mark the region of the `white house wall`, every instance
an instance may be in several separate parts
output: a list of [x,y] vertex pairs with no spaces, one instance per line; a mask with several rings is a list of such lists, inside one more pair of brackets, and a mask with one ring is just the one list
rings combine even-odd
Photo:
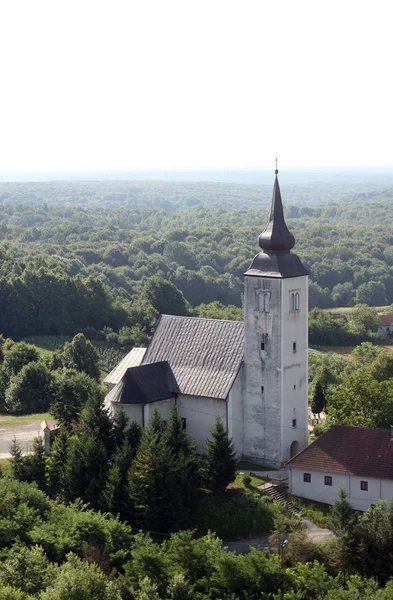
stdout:
[[228,396],[228,435],[232,439],[236,453],[239,457],[243,455],[243,435],[244,431],[243,414],[243,398],[244,368],[242,365]]
[[217,399],[198,396],[184,395],[178,395],[177,402],[178,412],[181,417],[186,419],[186,423],[187,433],[191,435],[197,441],[197,452],[203,452],[205,444],[205,439],[209,437],[209,430],[213,428],[217,418],[221,418],[226,427],[226,401]]
[[[355,509],[363,511],[367,510],[372,502],[381,499],[386,500],[390,500],[393,494],[393,480],[373,478],[373,477],[348,475],[291,468],[290,473],[289,490],[291,494],[301,497],[328,504],[333,504],[337,499],[340,488],[342,488],[347,492],[349,500]],[[311,474],[311,483],[304,482],[303,476],[305,472]],[[332,486],[325,485],[325,476],[332,476]],[[366,481],[368,484],[368,490],[361,490],[361,481]]]

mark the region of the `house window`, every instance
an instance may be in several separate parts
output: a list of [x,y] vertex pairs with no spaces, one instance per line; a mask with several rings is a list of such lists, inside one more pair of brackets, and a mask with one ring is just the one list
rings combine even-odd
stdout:
[[296,419],[292,419],[292,427],[295,428],[296,428],[297,424],[297,420]]
[[363,491],[368,491],[368,481],[361,481],[360,484],[360,489]]
[[293,352],[295,353],[297,350],[297,343],[295,342],[293,342]]
[[299,293],[296,293],[295,296],[295,311],[299,311],[299,303],[300,299],[299,297]]
[[263,342],[261,342],[261,350],[264,351],[265,349],[265,343]]
[[296,384],[294,384],[293,387],[294,390],[296,390]]
[[266,312],[266,313],[270,311],[270,292],[262,292],[258,293],[258,310],[261,312]]
[[332,477],[330,476],[325,476],[324,479],[325,485],[330,486],[332,486]]
[[261,391],[263,395],[264,392],[264,386],[261,386]]
[[181,419],[183,428],[185,430],[187,429],[186,424],[186,418],[182,417]]
[[309,473],[303,473],[303,481],[309,483],[311,482],[311,474]]

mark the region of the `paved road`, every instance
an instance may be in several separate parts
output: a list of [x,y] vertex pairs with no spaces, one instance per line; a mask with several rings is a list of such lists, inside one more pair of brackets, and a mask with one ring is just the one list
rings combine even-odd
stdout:
[[40,427],[41,421],[36,421],[29,424],[2,428],[0,418],[0,458],[7,458],[10,456],[9,449],[11,443],[14,437],[20,442],[23,448],[27,450],[31,445],[34,438],[38,436],[40,432]]

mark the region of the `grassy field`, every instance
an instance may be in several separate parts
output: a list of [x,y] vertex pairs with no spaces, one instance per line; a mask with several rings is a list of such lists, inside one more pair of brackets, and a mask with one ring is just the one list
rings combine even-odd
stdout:
[[302,516],[312,521],[313,523],[322,528],[327,528],[328,526],[330,511],[331,508],[330,505],[325,504],[306,499],[301,498],[288,494],[288,498],[293,505],[298,508]]
[[53,419],[53,416],[49,413],[40,413],[36,414],[33,414],[16,416],[12,416],[8,414],[0,414],[0,429],[11,427],[19,427],[17,426],[33,423],[37,421],[48,420]]
[[241,471],[272,471],[277,470],[272,467],[267,466],[247,461],[243,460],[239,460],[238,463],[237,469]]
[[[310,347],[321,352],[331,353],[335,353],[340,354],[346,358],[350,358],[353,351],[356,346],[350,345],[352,346],[323,346],[317,345],[319,346],[314,346]],[[393,351],[393,345],[385,344],[378,346],[382,349],[387,352]]]
[[237,475],[235,480],[224,493],[216,494],[206,493],[200,500],[196,513],[196,527],[200,535],[204,535],[210,530],[216,532],[218,536],[227,541],[262,535],[272,532],[274,525],[274,517],[279,509],[258,487],[262,481],[259,477],[250,476],[250,486],[244,486],[244,475]]
[[[355,307],[350,307],[347,306],[343,307],[338,307],[325,309],[321,309],[325,312],[328,312],[334,314],[347,314],[351,312],[354,308]],[[385,313],[390,311],[391,307],[391,305],[386,305],[388,306],[379,306],[375,307],[378,313]]]

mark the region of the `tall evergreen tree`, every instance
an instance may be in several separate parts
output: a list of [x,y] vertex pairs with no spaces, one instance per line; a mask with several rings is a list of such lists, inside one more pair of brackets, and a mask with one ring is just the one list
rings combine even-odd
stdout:
[[23,450],[21,445],[19,441],[14,436],[9,449],[11,457],[10,460],[11,470],[11,474],[13,478],[19,480],[23,480],[23,475],[24,471],[23,464]]
[[32,453],[25,457],[25,476],[27,481],[34,481],[41,490],[46,491],[46,479],[45,474],[47,457],[46,456],[43,441],[40,437],[36,437],[33,442]]
[[121,447],[116,450],[113,463],[108,472],[107,480],[105,486],[102,496],[102,506],[111,513],[115,515],[119,514],[124,519],[130,516],[130,507],[128,506],[127,495],[128,474],[133,458],[132,449],[129,440],[125,439]]
[[320,415],[321,412],[325,406],[326,402],[325,395],[321,382],[318,380],[315,385],[313,393],[312,401],[311,406],[311,410],[314,415],[316,414]]
[[126,414],[122,406],[116,413],[113,420],[113,436],[114,448],[118,448],[122,446],[126,438],[126,431],[129,424],[129,419]]
[[65,484],[65,470],[67,462],[67,456],[69,444],[69,438],[71,434],[67,429],[61,429],[58,434],[51,448],[51,452],[47,460],[46,467],[46,479],[48,494],[53,498],[60,496],[61,498],[63,496]]
[[216,492],[223,492],[229,484],[235,479],[236,475],[237,460],[232,441],[230,440],[221,420],[217,418],[215,426],[210,432],[212,438],[205,441],[206,455],[206,481],[208,488]]
[[92,508],[100,508],[100,499],[106,480],[108,465],[108,454],[104,445],[97,432],[84,429],[73,436],[70,442],[65,471],[65,484],[63,493],[66,500],[73,501],[79,498],[86,502],[90,503]]
[[164,424],[159,414],[155,411],[148,425],[143,431],[141,441],[129,473],[129,497],[133,506],[136,524],[142,528],[165,533],[189,526],[191,513],[195,500],[195,494],[198,483],[198,471],[195,456],[193,452],[188,456],[181,450],[176,454],[172,446],[168,433],[168,428]]
[[133,421],[130,425],[126,432],[126,439],[128,440],[130,447],[131,457],[134,458],[138,449],[140,442],[142,434],[142,429],[137,421]]

